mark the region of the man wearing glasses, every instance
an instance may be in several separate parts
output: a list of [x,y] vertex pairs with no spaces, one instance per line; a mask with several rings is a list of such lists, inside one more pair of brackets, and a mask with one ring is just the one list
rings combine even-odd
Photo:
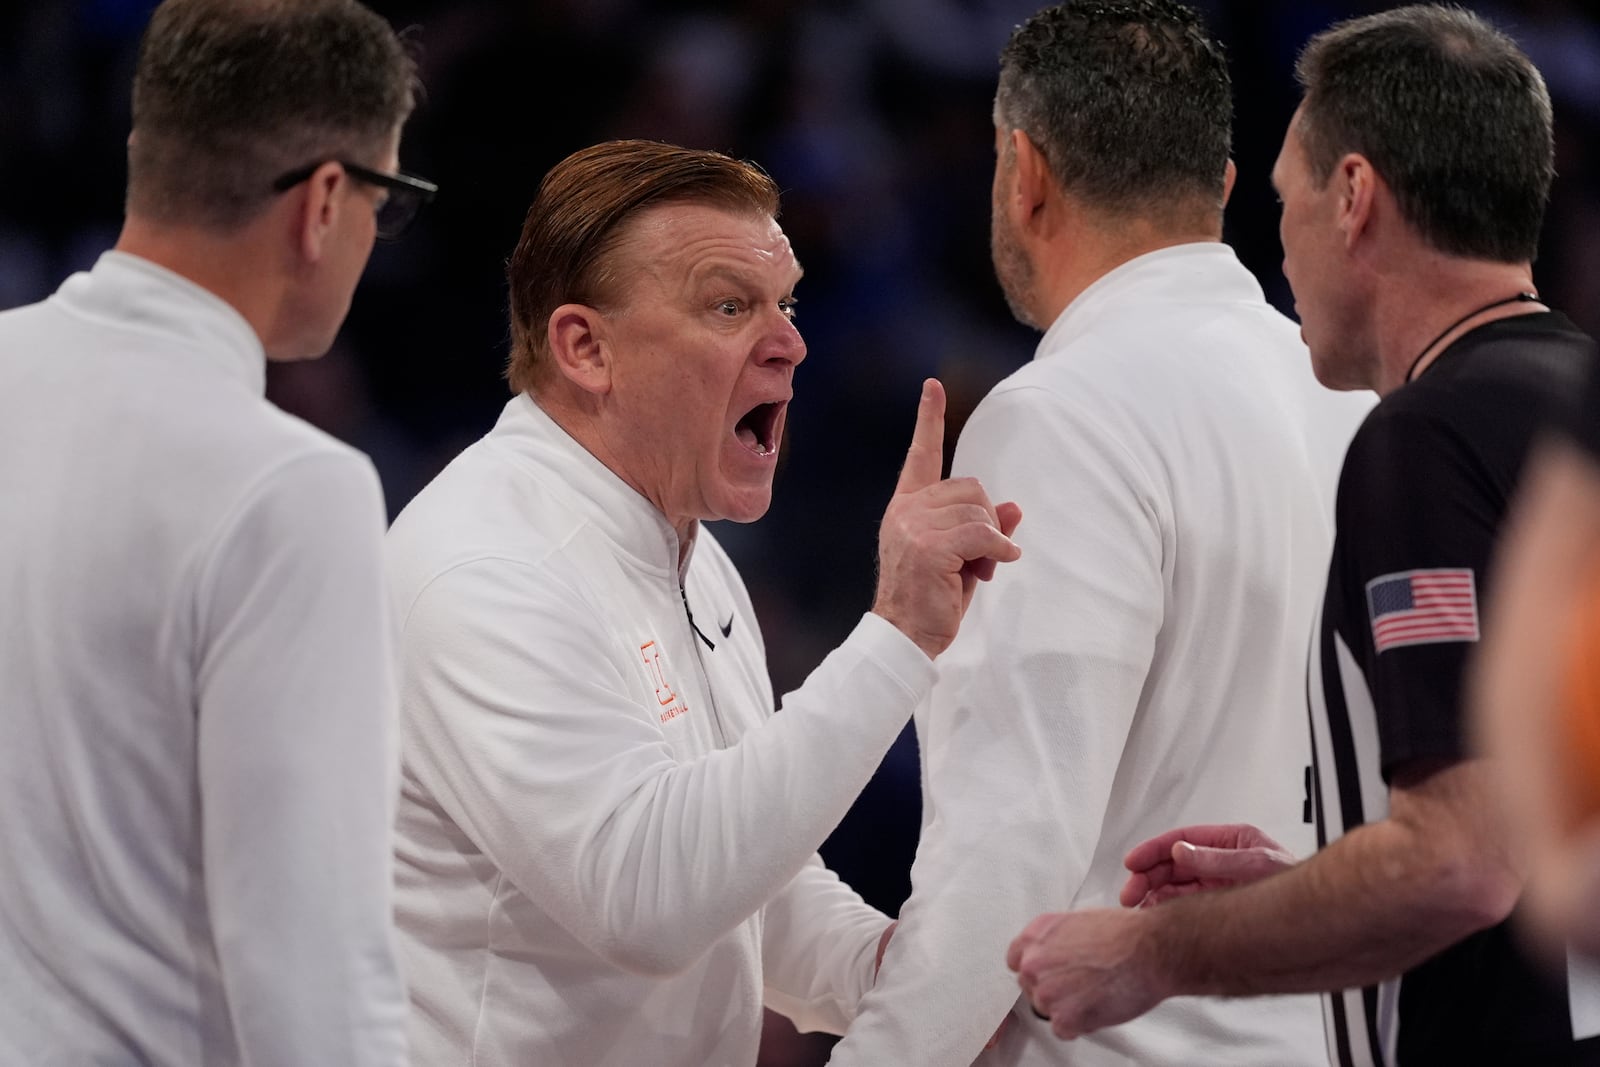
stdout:
[[397,770],[390,640],[379,560],[384,507],[367,460],[264,402],[264,361],[315,358],[331,345],[376,237],[397,237],[434,187],[395,173],[400,128],[412,107],[415,67],[389,25],[353,0],[169,0],[156,10],[142,45],[134,83],[126,224],[116,247],[42,303],[0,315],[0,691],[0,1064],[390,1065],[404,1062],[404,997],[391,943],[391,839]]

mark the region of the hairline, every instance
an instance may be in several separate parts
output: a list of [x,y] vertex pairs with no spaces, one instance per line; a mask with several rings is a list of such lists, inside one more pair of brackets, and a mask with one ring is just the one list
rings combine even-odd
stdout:
[[[1541,73],[1515,39],[1489,19],[1453,4],[1415,3],[1345,20],[1311,37],[1295,60],[1294,72],[1303,92],[1294,123],[1314,188],[1324,190],[1345,158],[1362,157],[1395,192],[1403,219],[1429,246],[1445,252],[1518,263],[1536,256],[1554,178],[1550,96]],[[1500,104],[1522,105],[1498,94],[1527,78],[1534,93],[1533,113],[1543,134],[1545,157],[1543,163],[1518,153],[1505,159],[1532,159],[1530,171],[1513,175],[1498,162],[1484,173],[1539,183],[1522,187],[1519,194],[1537,191],[1539,203],[1533,216],[1517,217],[1525,203],[1510,203],[1513,214],[1473,215],[1476,208],[1492,206],[1482,202],[1462,211],[1430,201],[1409,169],[1414,161],[1395,149],[1392,132],[1381,123],[1370,129],[1349,122],[1348,106],[1369,102],[1358,93],[1332,91],[1348,84],[1350,69],[1361,67],[1364,49],[1396,42],[1462,75],[1493,75],[1488,84]],[[1457,223],[1514,220],[1497,229],[1493,223],[1468,237]],[[1521,222],[1534,228],[1522,232]]]
[[[733,218],[776,222],[777,215],[756,204],[734,205],[710,192],[704,195],[691,193],[672,194],[640,204],[614,222],[594,243],[595,253],[590,265],[594,284],[599,290],[613,290],[628,274],[639,272],[655,273],[653,266],[656,260],[644,260],[634,248],[645,239],[645,230],[665,224],[650,217],[676,209],[702,207]],[[602,291],[593,294],[595,307],[609,310],[618,306],[614,293]]]

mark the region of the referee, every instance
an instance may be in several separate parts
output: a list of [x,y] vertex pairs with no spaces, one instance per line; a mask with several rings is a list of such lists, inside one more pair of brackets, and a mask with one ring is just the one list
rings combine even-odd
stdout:
[[[1333,1064],[1600,1064],[1595,990],[1536,969],[1523,958],[1506,923],[1522,892],[1523,862],[1490,785],[1490,768],[1467,750],[1462,708],[1463,669],[1478,640],[1483,603],[1494,594],[1493,553],[1531,441],[1552,403],[1577,388],[1594,361],[1592,341],[1538,299],[1530,270],[1553,170],[1551,108],[1541,77],[1510,39],[1461,9],[1415,5],[1344,23],[1312,39],[1298,63],[1305,93],[1272,176],[1283,205],[1285,264],[1319,380],[1333,388],[1374,388],[1383,399],[1354,438],[1340,479],[1334,556],[1309,671],[1319,853],[1296,866],[1246,827],[1189,827],[1135,847],[1123,903],[1159,903],[1151,908],[1041,916],[1014,942],[1008,958],[1033,1002],[1064,1038],[1135,1017],[1170,995],[1324,991],[1329,1056]],[[1171,895],[1235,885],[1163,904]]]

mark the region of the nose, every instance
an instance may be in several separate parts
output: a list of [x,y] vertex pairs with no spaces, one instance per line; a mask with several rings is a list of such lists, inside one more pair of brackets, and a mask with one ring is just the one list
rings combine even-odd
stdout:
[[771,313],[776,318],[769,329],[765,331],[756,351],[757,362],[766,365],[784,365],[792,367],[801,362],[807,354],[807,347],[793,320],[780,309],[774,308]]

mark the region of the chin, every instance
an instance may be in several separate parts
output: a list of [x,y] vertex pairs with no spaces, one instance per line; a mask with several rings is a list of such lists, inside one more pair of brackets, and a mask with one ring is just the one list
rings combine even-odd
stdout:
[[1333,368],[1324,362],[1313,358],[1312,363],[1313,374],[1320,385],[1331,390],[1341,390],[1346,388],[1335,373]]
[[285,363],[315,360],[320,358],[332,349],[337,333],[336,332],[325,336],[300,337],[289,339],[265,349],[267,361]]
[[1332,373],[1332,369],[1326,360],[1319,357],[1315,350],[1311,350],[1310,363],[1315,379],[1325,388],[1334,389],[1338,388]]
[[719,518],[736,523],[749,523],[757,521],[765,515],[770,507],[772,494],[769,486],[764,492],[746,492],[731,494],[724,507],[719,510]]
[[1371,388],[1369,384],[1360,380],[1359,375],[1353,374],[1348,366],[1341,364],[1338,359],[1328,355],[1319,356],[1317,350],[1312,349],[1311,364],[1314,376],[1321,385],[1330,390],[1337,391],[1350,391]]
[[321,345],[268,351],[266,357],[269,362],[278,363],[309,362],[321,358],[331,349],[331,345]]

